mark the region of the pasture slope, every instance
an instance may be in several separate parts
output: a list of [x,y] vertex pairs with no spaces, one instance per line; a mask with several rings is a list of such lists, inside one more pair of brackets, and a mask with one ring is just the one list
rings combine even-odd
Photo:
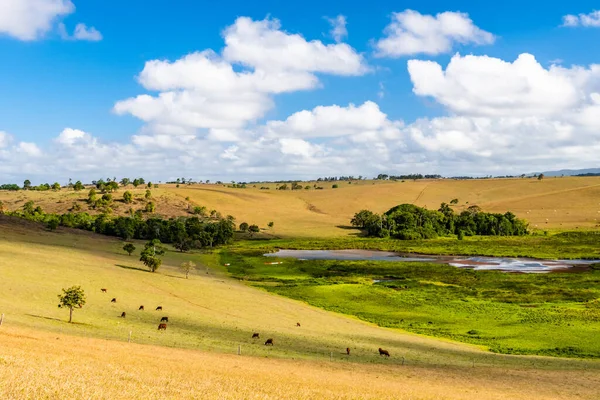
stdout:
[[[600,177],[557,177],[540,180],[534,179],[423,180],[411,181],[369,181],[337,182],[339,188],[332,189],[333,182],[304,182],[311,190],[275,190],[275,184],[262,184],[250,185],[244,189],[211,184],[182,185],[178,188],[174,185],[162,185],[157,189],[152,189],[153,199],[157,205],[157,213],[166,216],[188,215],[194,205],[206,206],[207,210],[216,209],[224,215],[234,215],[238,223],[245,222],[258,224],[262,228],[267,228],[267,223],[273,220],[275,227],[264,231],[268,235],[293,238],[304,237],[336,237],[352,235],[355,231],[346,229],[353,214],[362,209],[383,212],[396,205],[403,203],[410,203],[436,210],[442,202],[448,203],[453,199],[459,199],[454,210],[460,211],[471,205],[478,205],[485,211],[502,213],[510,211],[527,220],[533,229],[554,231],[561,230],[590,229],[600,225]],[[44,192],[24,191],[14,192],[0,191],[0,199],[8,210],[20,209],[27,200],[32,200],[47,212],[67,212],[75,203],[80,205],[83,211],[95,213],[100,211],[89,210],[86,203],[87,189],[78,193],[71,190],[63,189],[59,192]],[[143,210],[145,189],[128,187],[135,197],[134,204],[130,205],[116,201],[112,207],[115,214],[125,215],[130,208]],[[113,195],[118,201],[125,189],[121,188]],[[315,184],[322,186],[323,190],[312,189]],[[271,190],[260,190],[264,186]]]
[[[597,361],[536,357],[505,356],[489,353],[473,346],[431,339],[397,330],[384,329],[247,286],[224,276],[216,254],[184,254],[169,252],[159,272],[154,274],[144,271],[135,254],[129,257],[121,249],[123,241],[69,229],[48,232],[36,225],[8,218],[0,218],[0,274],[2,281],[0,312],[5,314],[4,324],[0,328],[0,394],[2,398],[58,398],[69,392],[71,398],[357,398],[436,399],[441,398],[514,399],[595,398],[600,381],[600,365]],[[74,324],[67,324],[68,311],[56,307],[59,289],[80,284],[87,293],[88,303],[74,314]],[[186,281],[175,266],[190,258],[203,266]],[[167,332],[159,332],[156,327],[162,315],[170,317]],[[377,347],[388,349],[393,356],[389,359],[377,356]],[[263,346],[263,340],[273,337],[276,346]],[[251,339],[253,332],[261,333],[261,342]],[[349,358],[343,353],[347,346],[353,351]],[[163,312],[153,311],[157,305],[163,306]],[[235,355],[241,344],[243,356]],[[147,311],[136,311],[142,303]],[[125,319],[119,317],[122,311],[128,312]],[[132,343],[126,342],[132,331]],[[105,286],[109,293],[100,293]]]

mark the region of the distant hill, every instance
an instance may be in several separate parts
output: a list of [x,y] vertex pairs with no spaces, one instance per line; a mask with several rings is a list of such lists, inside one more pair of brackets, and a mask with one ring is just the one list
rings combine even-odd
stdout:
[[[548,171],[540,172],[549,177],[556,176],[563,176],[561,175],[567,176],[590,175],[600,175],[600,168],[590,168],[586,169],[567,169],[552,171]],[[539,175],[540,171],[534,174]]]

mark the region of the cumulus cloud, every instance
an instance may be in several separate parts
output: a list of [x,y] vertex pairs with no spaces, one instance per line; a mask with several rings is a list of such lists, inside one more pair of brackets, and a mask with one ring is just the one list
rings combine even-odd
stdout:
[[12,136],[7,133],[3,131],[0,131],[0,149],[8,147],[8,146],[12,141]]
[[434,15],[424,15],[412,10],[407,10],[397,13],[393,13],[392,22],[383,30],[386,36],[376,42],[376,56],[397,58],[402,56],[418,54],[426,54],[433,55],[450,52],[455,44],[474,44],[478,45],[491,44],[496,40],[494,35],[477,27],[466,13],[452,12],[445,12]]
[[329,23],[330,23],[331,27],[330,34],[333,39],[338,43],[343,41],[347,37],[348,33],[346,26],[347,22],[345,15],[339,15],[334,18],[326,18]]
[[103,38],[102,34],[94,27],[87,27],[87,25],[82,23],[77,24],[72,35],[69,34],[64,23],[60,23],[58,26],[58,31],[62,39],[66,40],[81,41],[90,41],[94,42],[101,41]]
[[588,14],[568,15],[563,16],[563,27],[580,27],[578,26],[587,27],[600,27],[600,11],[595,10]]
[[29,41],[38,39],[44,36],[47,32],[51,30],[56,20],[72,13],[75,11],[75,5],[69,0],[4,0],[0,2],[0,32],[24,41]]
[[298,34],[290,34],[282,30],[278,21],[269,19],[257,21],[242,16],[224,30],[223,35],[226,46],[220,55],[209,49],[189,54],[176,61],[152,60],[147,62],[138,77],[139,82],[145,89],[160,92],[155,96],[145,94],[117,102],[113,110],[119,114],[130,114],[150,124],[213,130],[210,137],[225,137],[223,130],[240,129],[264,116],[267,111],[273,107],[273,95],[316,88],[320,83],[316,73],[349,76],[360,75],[367,72],[368,68],[362,56],[346,44],[325,45],[319,41],[308,41]]

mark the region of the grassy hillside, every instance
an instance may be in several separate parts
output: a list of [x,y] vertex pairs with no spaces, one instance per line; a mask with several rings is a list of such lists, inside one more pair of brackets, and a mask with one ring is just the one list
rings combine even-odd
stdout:
[[[459,202],[455,209],[459,211],[473,204],[479,205],[484,211],[501,212],[511,211],[530,222],[532,228],[543,230],[590,229],[598,226],[600,217],[600,177],[563,177],[565,178],[525,179],[450,180],[425,180],[398,182],[381,181],[337,182],[339,188],[332,189],[333,182],[318,182],[324,190],[313,190],[313,182],[304,183],[311,186],[311,190],[283,191],[275,190],[275,184],[250,186],[245,189],[225,187],[221,185],[187,185],[177,188],[173,185],[163,185],[152,191],[157,203],[157,213],[170,216],[187,214],[189,205],[201,205],[236,217],[238,222],[256,223],[264,229],[269,221],[276,223],[273,229],[266,229],[266,234],[290,237],[327,237],[352,235],[357,231],[346,229],[354,213],[365,208],[378,212],[382,212],[400,203],[412,203],[430,208],[437,208],[442,203],[457,198]],[[48,212],[58,211],[66,212],[74,202],[79,202],[85,212],[87,206],[83,201],[87,195],[87,191],[76,193],[64,189],[59,192],[0,192],[0,201],[4,202],[7,209],[18,209],[30,198]],[[139,198],[133,209],[143,208],[143,194],[145,189],[129,189]],[[130,206],[115,202],[115,214],[125,214]],[[120,198],[125,189],[120,189],[113,197]],[[260,190],[261,186],[270,186],[271,190]]]
[[476,399],[480,400],[503,399],[596,399],[600,376],[596,371],[564,370],[559,371],[526,369],[508,370],[502,367],[477,368],[435,367],[355,364],[351,362],[303,361],[228,355],[76,337],[3,326],[0,330],[0,396],[11,399],[134,399],[283,399]]

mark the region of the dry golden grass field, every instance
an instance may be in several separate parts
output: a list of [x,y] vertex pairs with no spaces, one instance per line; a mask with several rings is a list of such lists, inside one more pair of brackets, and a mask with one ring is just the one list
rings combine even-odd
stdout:
[[[225,277],[213,254],[168,252],[159,273],[145,272],[135,254],[129,258],[121,249],[123,242],[113,238],[60,228],[51,233],[34,224],[0,217],[0,275],[1,279],[0,312],[6,315],[0,330],[0,397],[12,399],[67,398],[174,398],[283,398],[318,399],[325,398],[464,399],[528,399],[597,398],[600,381],[600,362],[585,360],[497,355],[473,346],[424,337],[397,330],[385,329],[351,318],[308,306],[304,303],[270,294]],[[67,324],[68,311],[57,308],[57,296],[62,288],[81,284],[87,295],[87,304],[74,312],[74,324]],[[186,280],[176,266],[189,258],[202,266]],[[169,316],[168,330],[159,332],[157,326],[161,316]],[[387,348],[392,355],[390,359],[379,357],[377,347]],[[275,346],[263,345],[265,338],[274,338]],[[261,334],[261,341],[251,339],[253,331]],[[345,355],[345,347],[351,347],[351,357]],[[119,318],[122,311],[127,311],[127,318]],[[153,311],[160,304],[164,311]],[[100,288],[107,288],[109,293],[101,293]],[[239,345],[243,355],[236,355]],[[143,304],[146,311],[136,310]],[[130,331],[132,342],[127,342]]]
[[[332,189],[332,182],[318,182],[324,190],[312,190],[313,182],[303,183],[310,186],[310,190],[275,190],[275,184],[250,186],[245,189],[227,187],[222,185],[183,185],[177,189],[174,185],[164,185],[152,190],[157,206],[157,213],[164,215],[189,215],[187,210],[195,205],[206,206],[208,210],[215,209],[226,215],[233,215],[238,222],[257,223],[262,228],[266,228],[269,221],[274,221],[274,228],[264,230],[268,234],[287,237],[322,237],[345,236],[356,232],[345,229],[354,213],[365,208],[377,212],[382,212],[398,204],[409,203],[437,209],[442,202],[449,202],[456,197],[459,201],[455,209],[459,211],[471,205],[478,205],[485,211],[502,213],[510,211],[530,222],[532,228],[542,230],[564,230],[589,229],[600,225],[600,177],[558,177],[560,178],[529,179],[433,180],[405,181],[372,181],[338,182],[339,189]],[[47,212],[65,212],[77,201],[85,212],[88,208],[84,201],[87,195],[87,190],[77,193],[64,189],[59,192],[0,192],[0,199],[10,211],[19,208],[28,200],[32,200]],[[144,189],[134,189],[130,186],[127,190],[132,191],[138,200],[133,204],[133,209],[144,208]],[[124,214],[131,206],[115,201],[114,209],[116,214]],[[114,195],[115,199],[121,198],[125,189],[121,188]],[[271,190],[260,190],[260,186],[269,186]]]

